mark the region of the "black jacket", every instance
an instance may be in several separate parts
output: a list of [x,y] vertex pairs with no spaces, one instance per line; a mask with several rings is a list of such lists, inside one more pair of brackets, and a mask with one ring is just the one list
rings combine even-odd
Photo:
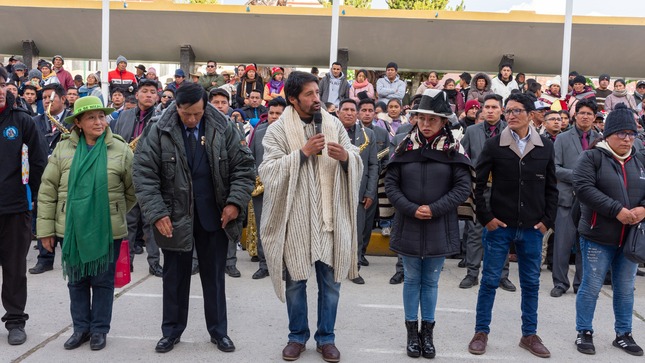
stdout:
[[[469,197],[472,183],[469,168],[470,162],[464,155],[456,154],[451,157],[440,151],[425,148],[406,152],[391,159],[385,176],[385,190],[388,198],[397,211],[394,218],[392,235],[390,241],[390,248],[399,254],[416,257],[437,257],[453,255],[460,251],[460,243],[457,208]],[[428,220],[417,219],[414,214],[420,205],[429,205],[433,216]]]
[[[476,169],[476,183],[475,196],[478,221],[484,226],[495,217],[510,227],[531,228],[541,222],[548,228],[553,227],[557,209],[558,193],[556,182],[553,144],[545,137],[539,135],[535,129],[531,129],[531,138],[521,159],[518,155],[517,146],[512,139],[511,130],[507,127],[501,134],[487,140],[478,159]],[[490,209],[483,195],[490,175],[492,178]]]
[[623,207],[629,209],[639,206],[645,206],[645,168],[641,155],[639,159],[633,155],[636,151],[632,148],[632,154],[622,166],[608,150],[598,147],[582,152],[573,171],[573,183],[576,193],[581,205],[581,217],[578,227],[579,233],[587,239],[600,244],[618,246],[622,244],[628,231],[627,227],[615,218]]
[[[14,95],[7,91],[6,98],[6,107],[0,114],[0,165],[3,165],[0,169],[0,215],[18,213],[31,210],[30,199],[36,199],[41,180],[47,161],[46,146],[30,116],[25,110],[11,107],[15,102]],[[29,175],[29,191],[22,181],[22,148],[24,143],[28,147]]]

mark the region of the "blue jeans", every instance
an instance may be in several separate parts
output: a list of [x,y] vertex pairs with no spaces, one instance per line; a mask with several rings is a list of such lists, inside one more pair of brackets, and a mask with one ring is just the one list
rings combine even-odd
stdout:
[[114,240],[114,256],[106,271],[95,276],[90,276],[73,283],[68,283],[68,287],[70,298],[70,310],[73,322],[73,326],[74,332],[109,333],[114,297],[114,286],[115,264],[120,252],[121,239]]
[[[334,330],[340,291],[340,283],[334,282],[334,269],[320,261],[315,261],[315,267],[318,290],[317,329],[314,338],[319,346],[335,343],[335,337]],[[308,322],[308,312],[306,290],[307,280],[293,281],[287,272],[286,285],[286,299],[289,321],[289,327],[290,333],[288,337],[289,342],[296,342],[304,345],[310,337],[310,332]]]
[[401,256],[403,261],[404,273],[403,300],[405,316],[405,321],[417,321],[419,306],[421,307],[421,311],[422,321],[435,322],[435,310],[437,302],[438,290],[438,284],[445,257],[435,258],[421,258],[417,257]]
[[511,242],[515,244],[518,261],[519,276],[521,291],[522,335],[526,336],[536,334],[537,328],[537,320],[538,298],[543,234],[534,228],[500,227],[495,230],[486,232],[486,236],[483,240],[484,252],[481,284],[478,295],[476,314],[476,323],[475,332],[489,333],[493,307],[496,291],[498,287]]
[[634,281],[638,265],[626,259],[623,253],[623,247],[604,245],[599,244],[580,237],[580,244],[582,256],[582,281],[576,299],[576,331],[587,330],[593,331],[592,324],[597,300],[607,272],[611,268],[611,275],[613,291],[613,307],[615,318],[615,331],[618,336],[632,331],[632,316],[634,301]]

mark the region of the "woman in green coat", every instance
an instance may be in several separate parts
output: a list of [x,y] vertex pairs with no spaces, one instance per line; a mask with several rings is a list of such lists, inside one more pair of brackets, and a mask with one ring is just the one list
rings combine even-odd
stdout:
[[131,175],[133,154],[128,145],[124,140],[110,131],[105,116],[114,110],[110,108],[105,108],[96,96],[88,96],[78,100],[74,106],[74,114],[64,121],[74,126],[69,134],[65,135],[52,154],[44,173],[38,197],[39,203],[37,226],[38,236],[47,250],[52,251],[56,239],[62,242],[62,258],[63,274],[67,277],[74,332],[64,345],[65,349],[75,349],[90,339],[91,350],[100,350],[106,346],[106,335],[109,331],[113,305],[115,265],[118,256],[121,239],[127,235],[126,212],[136,203]]

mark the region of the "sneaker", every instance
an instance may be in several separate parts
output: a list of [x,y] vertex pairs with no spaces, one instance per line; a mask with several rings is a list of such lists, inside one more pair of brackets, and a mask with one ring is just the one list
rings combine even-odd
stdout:
[[391,232],[391,227],[385,227],[383,228],[382,229],[381,234],[384,236],[390,236]]
[[592,355],[595,354],[595,347],[593,341],[592,331],[586,330],[578,332],[577,337],[575,343],[578,351],[584,354],[588,354]]
[[629,354],[636,356],[642,356],[643,352],[642,348],[636,344],[632,336],[631,332],[625,334],[621,336],[617,336],[613,342],[613,346],[617,347],[622,349]]
[[478,278],[474,276],[469,275],[465,275],[467,276],[460,282],[459,287],[459,288],[466,289],[471,288],[476,285],[478,285]]

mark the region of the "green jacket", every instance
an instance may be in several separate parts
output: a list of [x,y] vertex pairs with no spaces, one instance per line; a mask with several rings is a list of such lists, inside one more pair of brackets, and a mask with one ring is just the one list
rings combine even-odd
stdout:
[[[38,196],[37,233],[38,238],[54,236],[64,237],[66,213],[65,207],[68,189],[68,179],[71,165],[80,139],[80,135],[76,129],[69,134],[64,135],[50,157],[43,176]],[[132,169],[133,155],[127,143],[119,136],[113,133],[107,126],[105,140],[107,147],[108,188],[111,220],[114,239],[127,237],[127,229],[126,214],[136,203],[131,171]],[[86,216],[90,222],[92,216]]]
[[[158,121],[150,124],[146,129],[137,147],[134,159],[133,176],[137,198],[145,218],[153,224],[163,217],[169,216],[173,226],[172,238],[167,238],[162,235],[154,227],[155,239],[160,248],[176,251],[191,251],[193,244],[193,233],[194,205],[191,174],[186,156],[183,134],[184,130],[174,102],[164,112]],[[225,206],[230,204],[238,207],[240,212],[237,219],[228,223],[225,230],[230,239],[238,240],[241,234],[242,226],[255,182],[254,160],[248,147],[241,144],[242,139],[234,127],[233,123],[211,105],[207,104],[202,121],[206,126],[204,140],[215,192],[217,207],[221,214]]]
[[[199,84],[203,86],[208,93],[211,89],[220,87],[224,85],[225,83],[224,79],[222,75],[217,74],[211,75],[207,74],[199,78]],[[213,86],[211,82],[217,82],[217,86]]]

